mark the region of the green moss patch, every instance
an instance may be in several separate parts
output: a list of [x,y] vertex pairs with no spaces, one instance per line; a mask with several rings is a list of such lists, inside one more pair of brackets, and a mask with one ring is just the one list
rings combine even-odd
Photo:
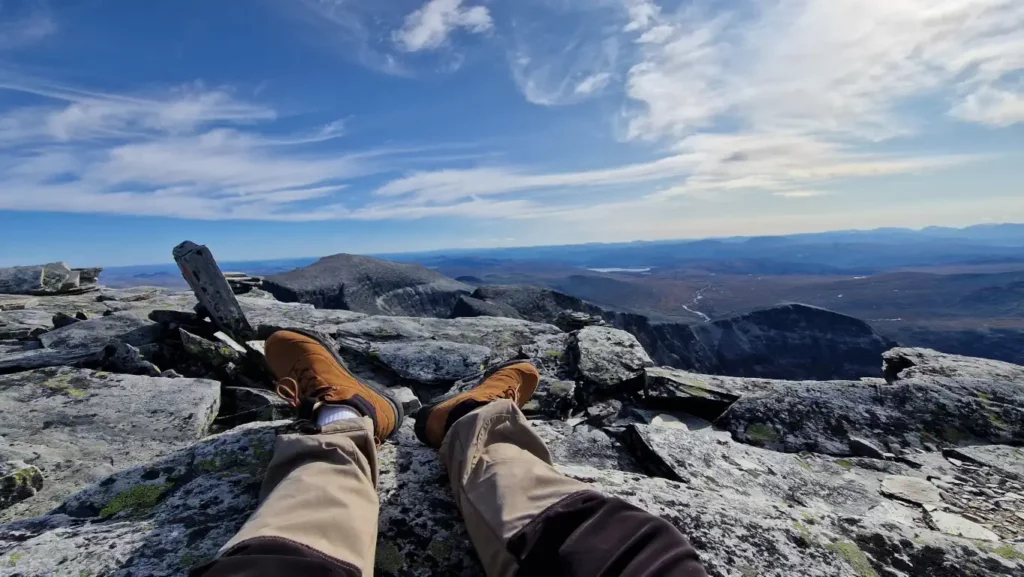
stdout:
[[860,577],[878,577],[877,572],[873,569],[867,556],[859,547],[858,545],[850,541],[844,541],[830,544],[828,548],[841,556],[854,570]]
[[765,443],[773,443],[779,440],[778,433],[770,426],[760,423],[756,423],[748,426],[745,431],[746,436],[753,441]]
[[101,517],[109,517],[122,512],[140,513],[151,509],[158,504],[166,492],[172,488],[172,484],[152,484],[150,485],[140,485],[124,491],[113,498],[107,506],[100,511]]

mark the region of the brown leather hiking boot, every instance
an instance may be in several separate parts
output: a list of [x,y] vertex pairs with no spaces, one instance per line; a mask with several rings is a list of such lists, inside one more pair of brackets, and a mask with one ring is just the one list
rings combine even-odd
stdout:
[[372,419],[374,426],[374,435],[379,445],[400,427],[403,417],[401,405],[395,401],[387,390],[362,383],[348,371],[339,355],[315,335],[297,329],[276,331],[265,343],[265,353],[268,364],[277,379],[276,388],[277,394],[298,409],[300,419],[313,420],[315,410],[324,405],[345,405]]
[[541,375],[529,360],[513,360],[489,369],[474,388],[454,395],[422,408],[416,413],[415,432],[417,436],[424,444],[436,448],[440,447],[448,430],[458,419],[479,407],[497,399],[509,399],[516,403],[520,408],[529,401],[536,389]]

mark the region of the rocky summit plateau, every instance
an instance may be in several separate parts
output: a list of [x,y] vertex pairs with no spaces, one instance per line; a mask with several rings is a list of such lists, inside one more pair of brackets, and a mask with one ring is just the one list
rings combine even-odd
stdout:
[[[436,396],[470,386],[486,367],[514,358],[530,358],[543,374],[538,392],[524,409],[563,473],[666,518],[691,539],[710,574],[717,577],[786,576],[932,577],[1024,576],[1024,366],[897,346],[848,317],[800,305],[787,305],[685,329],[604,310],[558,293],[526,287],[471,287],[421,270],[366,260],[334,259],[316,269],[271,276],[236,298],[256,338],[240,344],[228,338],[197,311],[194,294],[158,288],[67,290],[35,289],[0,300],[0,576],[178,576],[213,556],[251,514],[274,445],[293,414],[270,390],[270,378],[254,359],[262,340],[280,328],[305,328],[329,337],[358,377],[395,390],[409,413]],[[416,441],[411,418],[380,451],[380,521],[375,574],[387,576],[482,575],[435,452]]]

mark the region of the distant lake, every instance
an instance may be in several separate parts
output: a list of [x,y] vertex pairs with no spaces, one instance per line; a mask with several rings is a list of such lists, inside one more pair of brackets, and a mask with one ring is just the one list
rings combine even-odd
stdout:
[[594,272],[607,273],[625,272],[626,273],[644,273],[652,271],[652,267],[645,268],[588,268],[586,269]]

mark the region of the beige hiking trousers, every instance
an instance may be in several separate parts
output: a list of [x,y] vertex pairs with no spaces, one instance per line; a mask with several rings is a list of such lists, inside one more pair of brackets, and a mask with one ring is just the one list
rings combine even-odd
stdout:
[[[279,438],[261,492],[261,505],[235,537],[220,550],[222,554],[243,542],[262,537],[284,538],[356,567],[366,576],[372,575],[378,526],[377,462],[370,418],[360,418],[334,422],[315,435],[284,435]],[[492,402],[459,419],[449,430],[439,454],[446,466],[457,505],[463,515],[469,535],[488,576],[512,576],[517,570],[516,561],[505,546],[508,540],[544,510],[571,495],[588,490],[586,485],[561,475],[553,468],[549,452],[514,403],[504,400]]]

